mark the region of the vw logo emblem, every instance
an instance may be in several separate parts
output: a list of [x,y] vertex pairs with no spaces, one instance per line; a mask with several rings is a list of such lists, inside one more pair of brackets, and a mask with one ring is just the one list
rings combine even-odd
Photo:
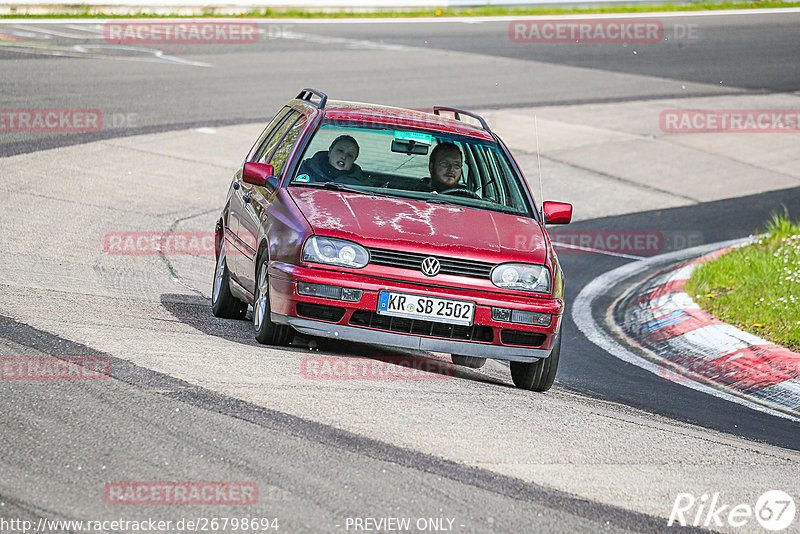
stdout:
[[434,276],[439,273],[440,269],[440,264],[438,260],[434,257],[426,257],[422,262],[421,269],[422,273],[428,276]]

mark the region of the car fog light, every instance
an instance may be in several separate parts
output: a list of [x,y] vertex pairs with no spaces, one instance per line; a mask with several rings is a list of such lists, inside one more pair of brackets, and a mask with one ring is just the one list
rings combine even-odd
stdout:
[[510,309],[498,308],[492,307],[491,312],[492,319],[496,321],[511,322],[512,312]]
[[361,300],[362,295],[363,291],[359,289],[347,288],[342,288],[341,300],[351,302],[357,302]]
[[341,298],[342,288],[337,286],[317,284],[302,282],[298,282],[297,286],[297,290],[300,295],[311,296],[338,300]]
[[529,311],[513,310],[511,314],[511,322],[515,323],[535,325],[545,326],[550,324],[550,315],[548,314],[533,312]]

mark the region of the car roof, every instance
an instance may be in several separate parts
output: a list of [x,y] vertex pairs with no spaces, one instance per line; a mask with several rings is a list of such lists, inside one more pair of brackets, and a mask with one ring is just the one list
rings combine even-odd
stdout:
[[483,128],[458,120],[424,111],[365,103],[333,100],[328,100],[322,111],[327,121],[358,122],[369,122],[386,125],[429,130],[450,134],[474,137],[490,141],[494,141],[492,134]]

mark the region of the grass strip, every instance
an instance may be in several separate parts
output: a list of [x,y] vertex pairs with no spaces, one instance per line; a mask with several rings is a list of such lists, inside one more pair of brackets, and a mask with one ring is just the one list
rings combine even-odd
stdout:
[[528,7],[524,8],[493,6],[481,6],[469,8],[450,8],[375,10],[359,10],[353,9],[320,11],[292,8],[283,9],[267,8],[231,13],[229,8],[219,8],[209,7],[196,14],[187,15],[151,13],[144,7],[141,12],[129,14],[117,14],[104,12],[105,6],[73,5],[54,6],[55,9],[69,10],[69,13],[35,14],[14,13],[0,15],[0,18],[44,18],[48,19],[67,18],[145,18],[184,18],[217,17],[323,19],[374,18],[411,18],[434,17],[448,18],[502,16],[557,15],[669,12],[678,12],[780,8],[800,8],[800,2],[796,1],[786,2],[765,0],[751,2],[704,2],[606,6],[598,7]]
[[702,308],[724,321],[796,352],[800,352],[800,224],[791,221],[785,213],[773,215],[767,226],[767,232],[753,244],[736,249],[696,268],[687,284],[687,291]]

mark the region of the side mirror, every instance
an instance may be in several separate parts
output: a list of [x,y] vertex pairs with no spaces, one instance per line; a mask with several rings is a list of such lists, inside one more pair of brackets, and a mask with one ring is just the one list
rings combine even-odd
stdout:
[[546,224],[566,224],[570,223],[572,215],[572,205],[568,203],[548,201],[544,201],[542,207]]
[[274,191],[277,187],[277,178],[273,177],[274,170],[272,165],[249,162],[244,165],[242,176],[243,181],[250,184],[258,186],[267,187]]

